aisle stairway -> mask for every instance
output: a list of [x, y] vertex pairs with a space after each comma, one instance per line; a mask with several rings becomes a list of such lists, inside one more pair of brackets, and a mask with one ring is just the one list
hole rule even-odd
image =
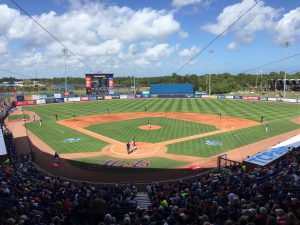
[[148, 205], [150, 204], [150, 200], [148, 194], [145, 192], [138, 192], [136, 197], [137, 203], [137, 207], [138, 207], [142, 209], [148, 209]]

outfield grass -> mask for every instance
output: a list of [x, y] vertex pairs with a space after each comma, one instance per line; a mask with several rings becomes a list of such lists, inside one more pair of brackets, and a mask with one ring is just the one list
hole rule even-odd
[[[224, 144], [217, 149], [214, 149], [214, 154], [218, 154], [224, 151], [260, 140], [298, 128], [300, 126], [289, 122], [289, 119], [294, 118], [300, 115], [300, 104], [291, 104], [268, 102], [258, 102], [235, 100], [205, 99], [192, 99], [137, 99], [97, 101], [73, 103], [51, 104], [24, 107], [24, 109], [33, 111], [38, 115], [42, 117], [47, 128], [40, 131], [39, 127], [29, 123], [27, 127], [54, 149], [60, 152], [77, 152], [96, 151], [106, 144], [104, 143], [55, 123], [55, 114], [57, 114], [59, 119], [72, 118], [73, 113], [79, 116], [85, 116], [106, 113], [106, 108], [109, 108], [110, 113], [131, 112], [143, 112], [145, 104], [148, 111], [157, 112], [162, 112], [166, 109], [171, 112], [190, 112], [210, 114], [217, 114], [221, 113], [222, 115], [238, 117], [259, 121], [261, 116], [264, 116], [265, 122], [269, 123], [270, 131], [267, 136], [259, 133], [262, 129], [259, 127], [247, 128], [241, 131], [229, 132], [225, 134], [220, 134], [213, 138], [220, 138]], [[188, 142], [180, 143], [168, 146], [170, 152], [176, 152], [179, 154], [199, 155], [200, 149], [204, 152], [210, 150], [211, 146], [205, 146], [201, 143], [195, 144], [190, 144], [198, 142], [196, 140]], [[83, 136], [85, 140], [90, 141], [74, 143], [72, 145], [63, 143], [62, 133], [55, 130], [55, 128], [66, 130], [69, 137], [79, 137]], [[234, 132], [238, 132], [243, 135], [238, 139]], [[128, 141], [127, 137], [121, 137]], [[134, 136], [140, 136], [135, 133]], [[72, 147], [76, 144], [76, 148]], [[132, 133], [129, 137], [132, 138]], [[212, 137], [205, 137], [209, 139]], [[244, 134], [246, 135], [243, 139]]]
[[[143, 142], [156, 143], [160, 142], [194, 135], [202, 133], [205, 133], [216, 130], [214, 126], [192, 122], [175, 119], [167, 118], [165, 117], [151, 118], [143, 118], [120, 121], [98, 124], [94, 124], [90, 126], [85, 128], [96, 133], [103, 135], [122, 142], [126, 142], [130, 141], [134, 136], [137, 142]], [[153, 130], [142, 130], [137, 127], [144, 125], [147, 125], [148, 120], [150, 120], [152, 125], [157, 125], [161, 126], [161, 129]]]
[[25, 118], [25, 119], [29, 118], [29, 115], [27, 114], [18, 114], [14, 115], [10, 115], [8, 118], [8, 120], [12, 121], [16, 120], [20, 120]]
[[[92, 137], [79, 132], [73, 130], [59, 124], [57, 124], [52, 121], [47, 120], [43, 120], [42, 126], [40, 126], [38, 121], [29, 123], [25, 123], [27, 128], [41, 139], [53, 149], [59, 153], [66, 153], [89, 152], [93, 152], [100, 151], [103, 147], [107, 145], [107, 143]], [[64, 142], [70, 138], [80, 138], [80, 141], [76, 142]]]
[[[105, 162], [110, 161], [103, 167], [110, 167], [109, 164], [113, 164], [112, 168], [120, 169], [121, 172], [123, 168], [119, 167], [123, 163], [124, 167], [128, 168], [128, 164], [127, 165], [127, 166], [124, 164], [129, 163], [131, 165], [129, 168], [133, 165], [140, 168], [152, 168], [150, 169], [158, 168], [156, 169], [163, 168], [176, 168], [187, 165], [189, 163], [187, 162], [179, 161], [157, 157], [145, 158], [141, 161], [140, 159], [120, 159], [108, 156], [97, 156], [99, 157], [94, 157], [82, 158], [74, 159], [74, 161], [92, 164], [99, 165], [99, 168], [104, 166]], [[149, 167], [147, 165], [148, 163]]]

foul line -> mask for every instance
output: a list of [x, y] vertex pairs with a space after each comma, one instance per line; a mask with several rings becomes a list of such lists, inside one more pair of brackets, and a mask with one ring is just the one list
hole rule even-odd
[[57, 130], [61, 132], [61, 133], [65, 133], [65, 132], [56, 128], [55, 129]]

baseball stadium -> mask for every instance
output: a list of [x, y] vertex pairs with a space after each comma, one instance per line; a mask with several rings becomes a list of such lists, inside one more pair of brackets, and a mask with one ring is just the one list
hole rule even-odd
[[[50, 1], [41, 6], [35, 0], [23, 1], [8, 0], [0, 4], [0, 19], [4, 22], [0, 29], [0, 69], [0, 225], [34, 224], [41, 225], [193, 225], [259, 225], [300, 224], [300, 74], [297, 69], [300, 53], [296, 53], [299, 38], [297, 14], [300, 10], [299, 6], [289, 2], [285, 7], [261, 0], [244, 0], [219, 4], [212, 2], [171, 0], [167, 3], [126, 2], [70, 1]], [[199, 48], [195, 24], [203, 13], [205, 20], [199, 23], [203, 37]], [[284, 46], [285, 58], [273, 58], [279, 52], [278, 45]], [[265, 51], [261, 55], [251, 52], [258, 49]], [[214, 15], [216, 22], [206, 14], [206, 10]], [[255, 21], [265, 25], [255, 29]], [[266, 38], [266, 34], [272, 34], [272, 41]], [[255, 42], [255, 31], [260, 40]], [[287, 32], [288, 27], [296, 32]], [[58, 48], [62, 57], [58, 56]]]

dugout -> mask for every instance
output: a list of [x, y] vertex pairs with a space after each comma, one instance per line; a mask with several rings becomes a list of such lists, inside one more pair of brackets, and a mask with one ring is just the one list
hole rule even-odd
[[158, 97], [168, 98], [172, 98], [172, 97], [176, 98], [193, 97], [193, 84], [152, 84], [150, 87], [150, 91], [152, 97], [154, 95]]

